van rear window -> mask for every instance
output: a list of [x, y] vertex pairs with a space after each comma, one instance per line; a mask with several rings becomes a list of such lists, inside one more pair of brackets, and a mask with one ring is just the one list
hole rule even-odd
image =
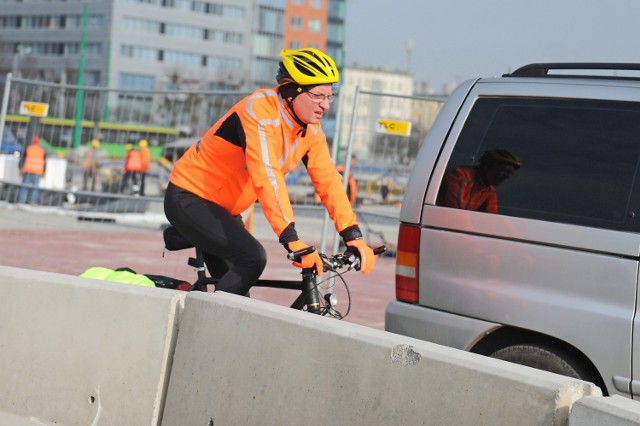
[[638, 192], [640, 157], [640, 103], [563, 99], [511, 98], [482, 98], [477, 100], [467, 119], [448, 164], [438, 197], [438, 205], [484, 211], [505, 215], [619, 230], [640, 231], [640, 198]]

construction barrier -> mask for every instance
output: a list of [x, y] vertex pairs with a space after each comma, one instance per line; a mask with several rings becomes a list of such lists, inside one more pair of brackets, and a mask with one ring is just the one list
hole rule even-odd
[[[157, 425], [162, 413], [183, 296], [173, 291], [149, 288], [10, 267], [0, 267], [0, 286], [2, 290], [0, 301], [0, 411], [64, 425]], [[14, 424], [3, 422], [0, 415], [0, 424]]]
[[624, 425], [621, 410], [609, 410], [609, 402], [624, 405], [624, 413], [640, 413], [637, 401], [602, 398], [600, 389], [589, 383], [349, 323], [316, 316], [269, 303], [221, 293], [187, 293], [107, 282], [18, 268], [0, 267], [0, 284], [4, 290], [0, 305], [0, 344], [3, 348], [0, 374], [0, 424], [87, 425], [250, 425], [337, 424], [359, 425], [382, 424], [533, 425], [581, 426], [596, 424]]

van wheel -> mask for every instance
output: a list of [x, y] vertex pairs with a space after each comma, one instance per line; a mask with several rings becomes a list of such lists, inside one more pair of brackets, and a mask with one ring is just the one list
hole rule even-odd
[[518, 364], [563, 375], [582, 380], [593, 382], [593, 377], [587, 370], [583, 368], [580, 362], [572, 356], [558, 351], [549, 347], [530, 344], [522, 344], [505, 347], [489, 355], [494, 358]]

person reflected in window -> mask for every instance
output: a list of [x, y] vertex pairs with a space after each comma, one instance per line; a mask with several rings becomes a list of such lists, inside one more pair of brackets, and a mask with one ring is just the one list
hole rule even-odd
[[445, 173], [437, 204], [443, 206], [461, 209], [494, 213], [498, 213], [498, 197], [495, 189], [521, 167], [521, 159], [517, 154], [505, 149], [488, 150], [483, 154], [476, 166], [460, 166], [448, 169]]

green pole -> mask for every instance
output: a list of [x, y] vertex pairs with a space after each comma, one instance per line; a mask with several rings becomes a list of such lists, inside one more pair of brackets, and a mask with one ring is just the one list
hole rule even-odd
[[[83, 87], [85, 83], [85, 62], [86, 40], [86, 33], [88, 10], [88, 5], [83, 5], [82, 24], [82, 31], [79, 56], [78, 81], [78, 86]], [[76, 101], [75, 122], [73, 142], [73, 148], [77, 148], [80, 146], [82, 134], [82, 127], [81, 125], [83, 113], [84, 90], [78, 89], [76, 96]]]

